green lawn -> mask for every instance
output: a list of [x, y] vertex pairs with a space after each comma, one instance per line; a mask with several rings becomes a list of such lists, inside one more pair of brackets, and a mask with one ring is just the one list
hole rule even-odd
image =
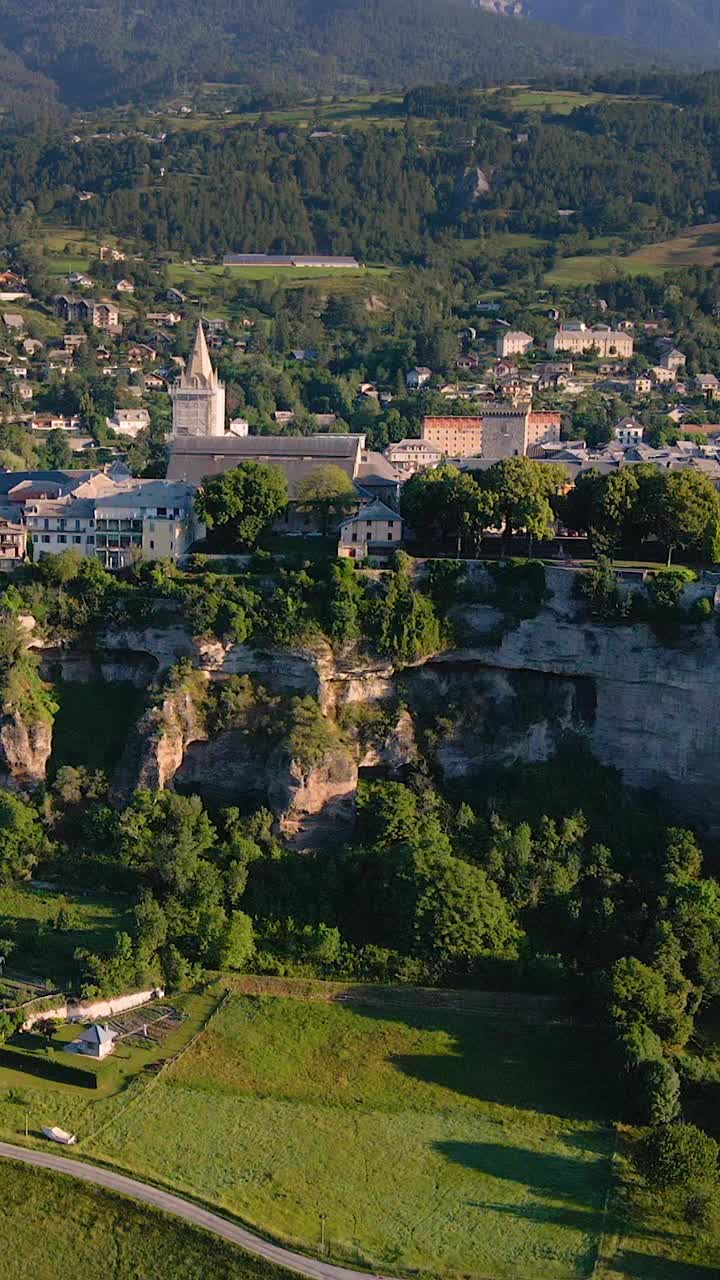
[[86, 1144], [88, 1153], [218, 1205], [279, 1238], [312, 1250], [318, 1244], [319, 1212], [327, 1213], [328, 1246], [335, 1257], [370, 1267], [517, 1280], [531, 1276], [554, 1280], [591, 1275], [602, 1227], [612, 1141], [591, 1034], [533, 1017], [531, 999], [515, 1017], [417, 1010], [357, 1009], [291, 1000], [235, 996], [163, 1079]]
[[0, 1161], [0, 1242], [3, 1280], [57, 1280], [62, 1276], [79, 1275], [85, 1280], [289, 1280], [289, 1274], [175, 1218], [106, 1191], [79, 1183], [71, 1178], [4, 1160]]

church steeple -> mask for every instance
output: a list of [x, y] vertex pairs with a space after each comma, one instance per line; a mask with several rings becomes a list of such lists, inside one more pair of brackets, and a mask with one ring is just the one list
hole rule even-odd
[[206, 341], [201, 319], [198, 323], [191, 357], [185, 371], [186, 379], [198, 379], [199, 383], [211, 387], [216, 384], [216, 375], [213, 369]]
[[185, 369], [170, 391], [173, 404], [173, 436], [222, 436], [225, 431], [225, 389], [212, 366], [201, 320], [197, 327], [192, 353]]

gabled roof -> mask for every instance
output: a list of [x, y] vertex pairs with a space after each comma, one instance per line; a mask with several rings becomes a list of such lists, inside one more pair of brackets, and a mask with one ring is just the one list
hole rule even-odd
[[402, 518], [399, 514], [380, 501], [376, 501], [362, 507], [355, 515], [341, 522], [344, 525], [348, 525], [358, 521], [377, 520], [388, 520], [401, 522]]
[[79, 1035], [78, 1040], [84, 1043], [101, 1045], [113, 1042], [118, 1034], [109, 1027], [110, 1026], [94, 1023]]

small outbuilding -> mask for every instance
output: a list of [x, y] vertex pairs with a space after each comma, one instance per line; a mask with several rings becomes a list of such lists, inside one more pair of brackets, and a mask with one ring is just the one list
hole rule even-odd
[[102, 1059], [112, 1052], [115, 1046], [114, 1042], [118, 1034], [107, 1025], [93, 1023], [80, 1034], [73, 1043], [76, 1051], [98, 1059]]

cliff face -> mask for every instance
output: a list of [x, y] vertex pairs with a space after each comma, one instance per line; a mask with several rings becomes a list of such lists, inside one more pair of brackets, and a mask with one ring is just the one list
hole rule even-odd
[[34, 787], [44, 781], [52, 747], [52, 725], [44, 721], [29, 725], [18, 713], [0, 717], [0, 776], [3, 786]]
[[[175, 692], [142, 718], [131, 735], [116, 777], [116, 794], [122, 798], [137, 785], [195, 790], [226, 804], [241, 797], [271, 805], [285, 836], [309, 844], [351, 819], [358, 769], [373, 769], [397, 775], [416, 757], [416, 729], [431, 727], [435, 763], [446, 778], [470, 778], [487, 766], [550, 760], [566, 733], [582, 735], [599, 761], [619, 769], [626, 785], [661, 789], [679, 815], [712, 830], [720, 830], [720, 727], [715, 707], [715, 690], [720, 680], [720, 645], [714, 621], [688, 629], [681, 647], [664, 647], [647, 626], [586, 625], [579, 620], [572, 595], [573, 575], [560, 569], [548, 571], [549, 600], [536, 617], [511, 625], [495, 608], [473, 605], [458, 609], [455, 620], [464, 645], [398, 675], [382, 660], [336, 659], [325, 644], [300, 652], [193, 642], [181, 629], [140, 631], [104, 637], [95, 656], [46, 651], [47, 666], [60, 662], [68, 679], [96, 679], [98, 674], [148, 683], [151, 673], [168, 669], [181, 656], [191, 656], [207, 683], [248, 673], [274, 694], [315, 696], [324, 714], [347, 728], [344, 744], [331, 748], [313, 769], [304, 769], [273, 743], [234, 729], [210, 737], [192, 695]], [[6, 720], [0, 727], [0, 767], [16, 778], [42, 780], [50, 748], [50, 732]]]

